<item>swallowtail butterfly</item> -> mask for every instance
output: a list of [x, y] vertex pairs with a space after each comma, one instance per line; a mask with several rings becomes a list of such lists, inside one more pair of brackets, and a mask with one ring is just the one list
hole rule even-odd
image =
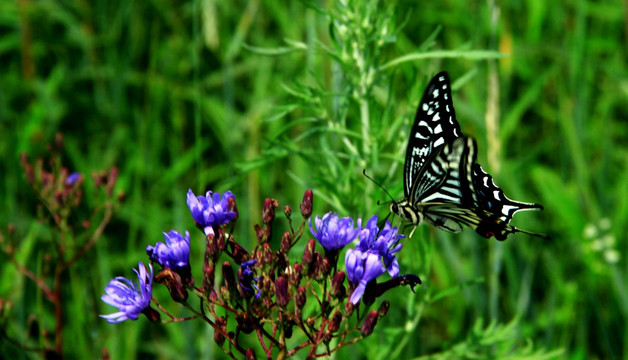
[[493, 236], [498, 240], [505, 240], [509, 234], [519, 232], [542, 238], [549, 238], [545, 235], [531, 232], [514, 227], [508, 223], [517, 211], [543, 209], [542, 205], [515, 201], [506, 197], [504, 193], [494, 182], [492, 176], [485, 172], [477, 162], [477, 145], [473, 138], [463, 136], [456, 118], [452, 100], [449, 76], [446, 72], [441, 72], [432, 79], [426, 89], [419, 105], [408, 143], [404, 171], [404, 200], [391, 202], [390, 210], [413, 224], [418, 225], [426, 221], [438, 228], [452, 232], [460, 232], [463, 225], [467, 225], [484, 237], [489, 238]]

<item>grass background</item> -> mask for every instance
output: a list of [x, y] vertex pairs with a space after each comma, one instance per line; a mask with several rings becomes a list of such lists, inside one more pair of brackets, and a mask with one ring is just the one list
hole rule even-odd
[[[543, 203], [544, 212], [519, 214], [512, 224], [552, 235], [551, 242], [516, 234], [503, 243], [478, 237], [472, 230], [452, 235], [421, 226], [399, 255], [403, 272], [420, 274], [424, 283], [415, 295], [402, 288], [386, 294], [393, 307], [371, 337], [339, 353], [345, 358], [481, 357], [599, 359], [628, 358], [628, 295], [627, 288], [628, 152], [628, 86], [626, 5], [618, 1], [427, 2], [401, 1], [366, 4], [351, 2], [215, 1], [46, 1], [20, 0], [0, 2], [0, 230], [15, 225], [18, 258], [35, 270], [54, 236], [46, 225], [36, 222], [36, 200], [19, 165], [19, 153], [43, 157], [56, 132], [65, 134], [65, 165], [84, 174], [113, 166], [120, 168], [118, 187], [129, 195], [98, 245], [67, 276], [65, 347], [68, 358], [95, 358], [106, 346], [113, 359], [224, 357], [213, 343], [210, 329], [199, 322], [153, 325], [145, 319], [111, 326], [96, 315], [112, 311], [98, 299], [110, 278], [129, 275], [139, 260], [146, 261], [144, 247], [161, 239], [161, 232], [194, 228], [185, 203], [185, 191], [234, 191], [241, 215], [238, 225], [239, 241], [250, 247], [264, 197], [273, 197], [296, 208], [305, 189], [315, 190], [315, 215], [334, 210], [342, 216], [365, 217], [387, 211], [376, 203], [388, 198], [360, 174], [364, 167], [394, 195], [401, 198], [403, 161], [408, 131], [425, 84], [437, 71], [448, 70], [452, 79], [457, 116], [463, 131], [479, 140], [479, 160], [512, 199]], [[53, 329], [49, 306], [33, 285], [1, 257], [0, 262], [0, 297], [14, 302], [11, 312], [4, 315], [10, 336], [24, 339], [28, 317], [33, 313], [45, 328]], [[6, 358], [38, 357], [0, 339], [0, 353]], [[201, 268], [203, 248], [193, 245], [191, 262]]]

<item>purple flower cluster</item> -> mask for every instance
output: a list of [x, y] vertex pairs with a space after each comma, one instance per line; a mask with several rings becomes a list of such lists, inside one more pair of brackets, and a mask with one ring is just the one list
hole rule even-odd
[[[117, 277], [109, 282], [105, 289], [106, 294], [102, 296], [102, 300], [107, 304], [117, 307], [119, 311], [115, 313], [101, 316], [111, 323], [121, 322], [128, 319], [136, 320], [139, 314], [145, 311], [149, 311], [152, 293], [153, 269], [149, 264], [150, 274], [146, 271], [145, 266], [140, 262], [138, 270], [133, 270], [138, 274], [139, 284], [135, 284], [123, 277]], [[235, 201], [234, 195], [228, 190], [221, 198], [221, 194], [208, 191], [205, 196], [196, 197], [190, 189], [187, 194], [187, 204], [195, 221], [203, 230], [206, 235], [214, 233], [213, 227], [223, 225], [234, 219], [238, 215], [233, 211], [229, 209], [229, 200]], [[146, 251], [151, 261], [178, 273], [184, 279], [184, 283], [192, 284], [189, 272], [190, 238], [189, 231], [185, 230], [185, 236], [174, 230], [164, 234], [165, 243], [159, 242], [154, 246], [147, 246]], [[252, 286], [259, 291], [253, 281], [257, 281], [249, 264], [244, 263], [243, 267], [246, 283]], [[80, 174], [73, 174], [68, 178], [72, 183], [77, 180]]]
[[[360, 241], [355, 249], [348, 249], [345, 258], [345, 263], [348, 279], [355, 285], [357, 285], [352, 294], [350, 300], [353, 304], [357, 304], [364, 293], [367, 284], [387, 271], [391, 277], [396, 277], [399, 273], [399, 265], [395, 254], [401, 250], [402, 244], [398, 241], [405, 236], [398, 234], [398, 229], [391, 226], [387, 219], [384, 228], [380, 230], [377, 225], [378, 216], [374, 215], [367, 223], [366, 228], [361, 228], [360, 237]], [[361, 227], [361, 218], [358, 222], [358, 226]]]
[[365, 227], [362, 227], [362, 219], [358, 219], [358, 226], [354, 230], [352, 218], [347, 217], [339, 219], [337, 215], [331, 212], [324, 215], [321, 219], [315, 218], [315, 231], [312, 226], [310, 218], [310, 229], [312, 233], [326, 251], [338, 250], [359, 237], [359, 242], [355, 249], [348, 249], [345, 258], [345, 265], [348, 279], [355, 287], [350, 299], [353, 304], [357, 304], [364, 293], [367, 284], [387, 271], [391, 277], [396, 277], [399, 273], [399, 266], [396, 254], [403, 247], [398, 241], [405, 236], [398, 234], [398, 229], [386, 221], [384, 228], [380, 230], [377, 224], [378, 217], [375, 215], [369, 219]]

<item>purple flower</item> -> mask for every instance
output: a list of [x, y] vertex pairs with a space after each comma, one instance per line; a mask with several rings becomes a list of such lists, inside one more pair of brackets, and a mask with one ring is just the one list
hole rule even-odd
[[260, 290], [255, 283], [255, 282], [259, 281], [260, 277], [254, 277], [254, 273], [251, 267], [256, 264], [258, 260], [250, 260], [241, 264], [241, 272], [239, 282], [242, 288], [248, 292], [253, 292], [254, 288], [256, 291], [255, 298], [258, 299], [261, 294]]
[[188, 231], [185, 232], [185, 236], [174, 230], [172, 230], [168, 233], [163, 233], [166, 243], [159, 242], [154, 246], [147, 246], [146, 251], [150, 259], [164, 267], [168, 267], [175, 271], [185, 268], [189, 265], [190, 245], [190, 235]]
[[309, 220], [310, 229], [312, 233], [323, 247], [327, 251], [338, 250], [355, 239], [358, 235], [360, 231], [359, 228], [353, 229], [353, 219], [347, 217], [339, 219], [337, 214], [330, 212], [322, 216], [322, 220], [316, 215], [315, 222], [316, 231], [314, 231], [311, 222], [311, 217]]
[[362, 252], [358, 250], [348, 249], [345, 258], [345, 263], [348, 279], [356, 286], [351, 295], [350, 300], [354, 304], [358, 304], [358, 303], [363, 295], [367, 284], [385, 272], [385, 270], [378, 254], [371, 252]]
[[384, 227], [381, 231], [377, 225], [378, 216], [375, 215], [368, 220], [366, 227], [361, 227], [361, 219], [358, 220], [358, 226], [360, 233], [360, 240], [355, 249], [349, 249], [346, 254], [345, 259], [345, 265], [348, 279], [355, 287], [350, 299], [352, 303], [357, 304], [364, 293], [367, 283], [373, 280], [387, 271], [391, 277], [396, 277], [399, 273], [399, 265], [395, 254], [400, 251], [403, 246], [398, 241], [405, 236], [398, 234], [398, 228], [392, 227], [387, 220]]
[[195, 221], [203, 230], [206, 235], [213, 233], [213, 227], [225, 224], [234, 219], [237, 215], [235, 212], [228, 209], [228, 198], [235, 198], [231, 191], [226, 191], [222, 197], [222, 199], [220, 193], [213, 193], [212, 191], [208, 191], [205, 196], [195, 196], [195, 195], [190, 188], [187, 194], [187, 203], [190, 210]]
[[107, 304], [117, 307], [119, 311], [115, 313], [107, 315], [99, 315], [111, 323], [116, 323], [124, 321], [128, 319], [136, 321], [140, 313], [150, 306], [152, 291], [153, 269], [149, 263], [150, 275], [141, 261], [138, 265], [138, 270], [133, 269], [138, 277], [140, 283], [134, 283], [123, 277], [117, 277], [111, 281], [105, 288], [106, 293], [100, 298]]
[[75, 184], [79, 179], [81, 176], [82, 175], [78, 172], [74, 172], [68, 176], [65, 181], [66, 185], [71, 186]]

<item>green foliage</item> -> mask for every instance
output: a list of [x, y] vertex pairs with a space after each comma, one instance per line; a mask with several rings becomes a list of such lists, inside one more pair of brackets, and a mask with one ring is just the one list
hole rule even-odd
[[[407, 134], [426, 81], [438, 71], [448, 70], [453, 80], [455, 110], [463, 131], [479, 140], [480, 162], [512, 199], [542, 203], [546, 210], [517, 215], [512, 224], [553, 236], [550, 242], [518, 235], [503, 243], [482, 239], [470, 230], [455, 236], [424, 226], [417, 229], [400, 254], [401, 273], [417, 273], [425, 283], [413, 294], [405, 287], [386, 293], [393, 307], [368, 339], [340, 351], [340, 358], [552, 358], [626, 358], [628, 338], [627, 242], [628, 220], [627, 119], [628, 73], [623, 10], [621, 2], [565, 1], [551, 2], [380, 2], [195, 1], [184, 3], [107, 1], [22, 1], [0, 3], [0, 174], [0, 233], [7, 240], [10, 224], [17, 240], [15, 256], [40, 274], [52, 238], [50, 226], [36, 223], [37, 202], [19, 165], [19, 152], [39, 157], [58, 131], [66, 136], [65, 167], [85, 174], [115, 166], [119, 169], [118, 190], [127, 193], [127, 200], [94, 249], [67, 277], [69, 293], [77, 300], [68, 303], [65, 339], [69, 358], [96, 358], [105, 347], [113, 358], [211, 358], [225, 356], [213, 345], [208, 327], [191, 322], [155, 326], [144, 320], [111, 326], [96, 316], [107, 311], [99, 298], [110, 277], [129, 274], [130, 268], [145, 258], [144, 247], [161, 239], [161, 231], [192, 229], [184, 197], [188, 187], [196, 192], [233, 190], [242, 211], [238, 234], [250, 234], [250, 244], [254, 243], [252, 225], [265, 197], [276, 197], [282, 204], [298, 202], [306, 187], [315, 190], [315, 215], [334, 210], [341, 216], [368, 217], [374, 212], [386, 215], [387, 194], [362, 176], [363, 168], [395, 197], [402, 196], [402, 175]], [[51, 305], [1, 254], [0, 297], [14, 304], [4, 308], [2, 329], [18, 340], [27, 338], [31, 314], [50, 325]], [[41, 355], [0, 340], [0, 354], [13, 358], [35, 358]], [[192, 264], [202, 264], [203, 244], [192, 245]], [[186, 317], [185, 309], [174, 308], [169, 311]]]

